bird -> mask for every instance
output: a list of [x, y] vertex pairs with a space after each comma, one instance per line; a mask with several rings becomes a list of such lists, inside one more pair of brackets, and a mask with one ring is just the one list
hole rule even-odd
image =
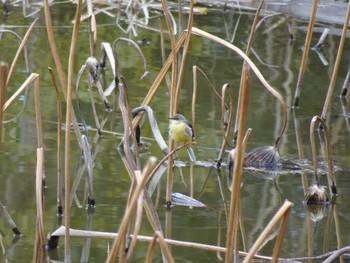
[[[173, 140], [177, 143], [182, 144], [188, 144], [194, 141], [195, 140], [193, 128], [191, 122], [186, 119], [182, 114], [176, 114], [174, 115], [169, 117], [170, 121], [169, 130], [169, 134]], [[189, 156], [193, 162], [197, 162], [193, 151], [191, 147], [192, 146], [187, 146], [187, 151], [189, 155]]]

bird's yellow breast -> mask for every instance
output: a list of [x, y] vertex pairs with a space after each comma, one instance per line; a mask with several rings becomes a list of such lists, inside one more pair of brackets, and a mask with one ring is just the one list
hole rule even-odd
[[187, 124], [183, 122], [174, 121], [170, 124], [169, 128], [170, 134], [174, 141], [178, 143], [183, 143], [185, 144], [190, 143], [192, 138], [192, 134], [189, 134]]

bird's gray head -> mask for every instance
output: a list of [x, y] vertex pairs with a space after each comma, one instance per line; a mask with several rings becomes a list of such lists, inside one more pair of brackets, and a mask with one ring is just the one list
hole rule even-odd
[[174, 120], [179, 120], [177, 121], [181, 120], [184, 121], [187, 119], [181, 114], [176, 114], [174, 115], [169, 117], [169, 119]]

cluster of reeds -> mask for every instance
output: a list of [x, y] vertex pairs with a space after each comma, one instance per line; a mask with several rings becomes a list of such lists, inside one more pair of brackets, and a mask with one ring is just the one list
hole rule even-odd
[[[100, 61], [96, 57], [96, 24], [94, 14], [89, 12], [90, 34], [90, 56], [78, 74], [75, 93], [78, 104], [78, 109], [82, 123], [78, 123], [77, 117], [73, 107], [73, 81], [76, 46], [80, 24], [82, 19], [82, 0], [78, 0], [69, 54], [68, 73], [64, 72], [53, 34], [49, 2], [45, 0], [44, 4], [47, 33], [56, 69], [49, 68], [56, 93], [58, 117], [57, 126], [57, 214], [64, 217], [64, 225], [51, 234], [48, 244], [48, 249], [56, 249], [59, 236], [64, 236], [65, 262], [71, 262], [70, 236], [110, 238], [115, 240], [106, 257], [106, 262], [114, 262], [118, 256], [121, 262], [129, 261], [139, 240], [150, 241], [146, 262], [152, 262], [156, 245], [159, 244], [163, 260], [167, 262], [176, 262], [168, 245], [178, 245], [226, 253], [226, 262], [238, 262], [240, 256], [244, 256], [244, 262], [250, 262], [254, 257], [278, 262], [289, 213], [293, 204], [287, 200], [283, 204], [248, 252], [240, 252], [238, 238], [240, 227], [240, 192], [244, 165], [275, 170], [280, 164], [278, 145], [287, 125], [287, 110], [283, 97], [269, 84], [249, 57], [255, 33], [258, 27], [259, 13], [264, 1], [260, 1], [251, 30], [247, 47], [245, 52], [228, 42], [198, 28], [193, 27], [194, 0], [190, 1], [189, 17], [186, 29], [175, 40], [173, 19], [165, 1], [161, 0], [161, 8], [164, 14], [172, 50], [139, 108], [130, 109], [127, 81], [119, 72], [117, 51], [115, 47], [119, 41], [126, 41], [135, 47], [143, 58], [145, 71], [147, 75], [147, 63], [138, 45], [129, 39], [119, 38], [112, 45], [104, 42], [102, 46], [102, 55]], [[169, 117], [178, 112], [185, 66], [190, 40], [195, 36], [210, 40], [233, 51], [242, 58], [243, 63], [234, 130], [233, 87], [227, 83], [222, 88], [222, 94], [218, 93], [202, 69], [193, 65], [192, 123], [195, 130], [195, 113], [197, 88], [197, 73], [200, 72], [207, 80], [211, 89], [222, 105], [221, 120], [223, 135], [223, 140], [216, 165], [219, 170], [230, 139], [234, 138], [234, 147], [229, 153], [227, 168], [231, 181], [230, 207], [227, 211], [227, 242], [225, 247], [172, 240], [165, 238], [158, 215], [146, 185], [155, 178], [159, 178], [165, 170], [159, 167], [166, 165], [167, 175], [166, 208], [171, 209], [175, 199], [187, 200], [189, 206], [205, 206], [200, 202], [173, 192], [173, 176], [174, 154], [187, 145], [176, 146], [170, 137], [167, 144], [160, 132], [150, 104], [170, 70], [171, 75], [168, 87], [170, 96], [169, 107]], [[113, 110], [107, 97], [114, 94], [118, 100], [124, 128], [118, 150], [131, 180], [127, 205], [117, 233], [111, 233], [79, 230], [70, 228], [70, 209], [74, 193], [85, 169], [87, 175], [88, 189], [88, 207], [96, 206], [93, 191], [93, 165], [96, 152], [94, 145], [104, 131], [105, 120], [99, 121], [92, 93], [90, 95], [97, 133], [94, 139], [90, 139], [89, 130], [84, 120], [84, 113], [79, 106], [79, 80], [85, 72], [88, 77], [89, 93], [96, 85], [107, 112]], [[36, 21], [34, 21], [23, 40], [9, 71], [5, 63], [0, 63], [0, 139], [2, 114], [18, 95], [33, 82], [34, 86], [38, 136], [36, 180], [37, 220], [37, 234], [33, 262], [44, 261], [46, 243], [43, 214], [43, 187], [45, 183], [44, 156], [39, 89], [39, 74], [32, 73], [25, 82], [11, 98], [6, 101], [6, 88], [19, 54], [23, 49]], [[246, 129], [249, 99], [249, 78], [252, 71], [264, 86], [280, 103], [283, 110], [284, 122], [273, 146], [265, 146], [257, 148], [246, 154], [246, 146], [251, 129]], [[326, 204], [332, 201], [318, 181], [314, 134], [315, 123], [319, 120], [326, 136], [330, 193], [332, 197], [336, 195], [335, 177], [333, 173], [332, 155], [328, 129], [324, 120], [334, 88], [333, 76], [323, 115], [313, 119], [310, 128], [316, 185], [309, 188], [305, 198], [306, 203]], [[139, 154], [141, 123], [146, 111], [153, 134], [165, 156], [159, 161], [152, 156], [142, 168]], [[71, 133], [72, 129], [81, 148], [84, 164], [71, 185]], [[278, 223], [279, 228], [273, 253], [270, 258], [255, 255], [263, 246], [268, 235]], [[108, 58], [114, 78], [105, 90], [99, 78], [99, 71], [105, 67]], [[61, 91], [64, 96], [66, 111], [65, 122], [64, 169], [60, 166], [61, 158], [62, 140], [61, 129], [63, 121], [60, 95]], [[142, 220], [143, 208], [154, 231], [154, 236], [145, 236], [139, 235]], [[344, 43], [342, 38], [333, 75], [337, 75], [341, 53]], [[306, 65], [307, 51], [304, 52], [298, 88]], [[309, 39], [313, 28], [311, 19], [305, 49], [309, 49]], [[9, 219], [10, 226], [16, 234], [20, 234], [13, 221]], [[164, 33], [161, 28], [161, 38], [164, 39]], [[293, 106], [297, 107], [298, 96]], [[57, 71], [59, 83], [55, 80]], [[0, 211], [4, 213], [0, 202]], [[229, 92], [228, 100], [225, 96]]]

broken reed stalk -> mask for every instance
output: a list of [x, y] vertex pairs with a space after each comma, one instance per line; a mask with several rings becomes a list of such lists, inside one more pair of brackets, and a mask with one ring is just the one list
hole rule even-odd
[[27, 42], [32, 31], [38, 19], [37, 17], [32, 23], [28, 29], [19, 47], [11, 64], [11, 66], [9, 70], [6, 82], [6, 86], [8, 86], [10, 80], [14, 71], [15, 65], [16, 65], [20, 55]]
[[[234, 167], [232, 177], [231, 194], [228, 226], [226, 246], [227, 250], [225, 261], [227, 263], [238, 261], [238, 253], [239, 249], [238, 245], [239, 219], [240, 195], [240, 189], [242, 177], [245, 150], [245, 146], [243, 143], [248, 112], [249, 98], [249, 76], [250, 68], [245, 59], [242, 68], [238, 101], [236, 123], [237, 121], [237, 140]], [[264, 0], [261, 0], [257, 9], [252, 26], [246, 50], [246, 57], [249, 57], [250, 49], [254, 38], [254, 34], [260, 11], [262, 7]]]
[[308, 59], [308, 55], [309, 53], [310, 47], [313, 31], [316, 15], [318, 0], [313, 0], [312, 8], [309, 23], [307, 34], [305, 40], [304, 48], [298, 77], [295, 92], [293, 106], [293, 108], [297, 108], [299, 106], [299, 102], [301, 90], [302, 83], [304, 76]]
[[279, 259], [278, 258], [281, 246], [284, 233], [287, 225], [287, 221], [293, 204], [287, 200], [286, 200], [282, 206], [277, 212], [255, 242], [248, 254], [245, 258], [243, 262], [247, 263], [252, 261], [256, 253], [261, 247], [265, 240], [268, 236], [269, 234], [277, 224], [277, 223], [281, 221], [279, 232], [275, 245], [275, 247], [273, 251], [272, 261], [271, 262], [277, 263]]
[[61, 162], [62, 156], [61, 157], [62, 136], [62, 117], [61, 100], [55, 76], [53, 72], [53, 68], [48, 67], [55, 90], [57, 102], [57, 113], [58, 117], [57, 130], [57, 163], [56, 161], [57, 169], [57, 215], [62, 217], [63, 213], [63, 207], [62, 200], [63, 195], [62, 186], [62, 181], [63, 183], [62, 176]]
[[121, 242], [125, 239], [125, 235], [127, 232], [127, 228], [134, 213], [136, 203], [141, 193], [143, 196], [143, 188], [148, 180], [149, 178], [150, 172], [154, 167], [156, 163], [156, 157], [151, 157], [148, 161], [142, 172], [142, 175], [140, 179], [137, 183], [137, 185], [134, 191], [131, 196], [131, 198], [129, 202], [129, 206], [127, 207], [123, 217], [122, 221], [119, 226], [118, 235], [112, 247], [109, 255], [106, 262], [111, 263], [109, 262], [114, 262], [117, 255], [123, 242]]
[[[66, 76], [63, 70], [63, 68], [60, 57], [58, 53], [57, 47], [55, 41], [52, 24], [51, 15], [48, 0], [44, 0], [44, 9], [45, 21], [50, 48], [54, 61], [58, 75], [61, 86], [64, 96], [67, 102], [67, 81]], [[79, 144], [80, 148], [82, 148], [81, 134], [77, 121], [74, 111], [74, 109], [72, 109], [72, 115], [71, 119], [73, 124], [73, 128], [76, 135], [77, 140]], [[70, 124], [66, 124], [67, 126], [65, 127], [70, 127]]]
[[6, 82], [8, 70], [8, 64], [4, 62], [0, 62], [0, 147], [1, 149], [2, 139], [2, 126], [3, 116], [4, 110], [5, 112], [4, 105], [6, 100], [7, 88]]
[[[234, 102], [233, 87], [232, 87], [228, 84], [224, 84], [223, 89], [222, 87], [221, 106], [221, 119], [223, 135], [223, 140], [220, 152], [218, 158], [216, 166], [220, 168], [226, 146], [229, 145], [229, 137], [231, 133], [231, 129], [233, 121]], [[229, 89], [230, 94], [229, 99], [230, 103], [229, 104], [230, 106], [228, 110], [225, 104], [225, 98], [226, 90]], [[227, 119], [226, 114], [227, 116], [227, 111], [229, 111], [229, 116], [227, 121]]]
[[[75, 20], [72, 35], [69, 53], [68, 68], [68, 78], [66, 94], [66, 120], [65, 143], [65, 218], [64, 223], [67, 228], [71, 227], [70, 226], [70, 207], [69, 203], [70, 197], [70, 159], [70, 147], [71, 143], [70, 138], [71, 129], [70, 128], [71, 120], [73, 119], [72, 100], [73, 77], [74, 71], [74, 66], [75, 58], [74, 60], [75, 53], [81, 14], [82, 10], [82, 0], [78, 0], [76, 9]], [[65, 262], [71, 262], [70, 241], [69, 230], [68, 228], [65, 238]]]
[[342, 54], [346, 38], [350, 14], [350, 2], [348, 2], [346, 14], [345, 18], [341, 37], [334, 66], [331, 79], [326, 97], [324, 105], [321, 116], [322, 120], [326, 120], [326, 116], [331, 104], [331, 102], [333, 95], [339, 68], [342, 57]]
[[43, 171], [44, 159], [43, 148], [37, 148], [37, 154], [36, 177], [36, 232], [35, 247], [34, 249], [33, 262], [44, 262], [43, 260], [45, 257], [45, 245], [46, 241], [44, 227], [44, 223], [43, 190], [43, 175], [44, 169]]
[[16, 99], [23, 91], [24, 90], [35, 80], [38, 74], [34, 73], [31, 73], [31, 74], [21, 86], [17, 90], [6, 102], [3, 107], [3, 111], [6, 111], [7, 109]]
[[[36, 116], [37, 136], [37, 148], [43, 148], [43, 142], [42, 123], [41, 109], [40, 96], [39, 80], [39, 76], [37, 73], [34, 80], [34, 92], [35, 106]], [[42, 179], [45, 186], [45, 170], [43, 165], [43, 170], [42, 175], [43, 175]], [[42, 162], [43, 164], [44, 166], [44, 162]]]

